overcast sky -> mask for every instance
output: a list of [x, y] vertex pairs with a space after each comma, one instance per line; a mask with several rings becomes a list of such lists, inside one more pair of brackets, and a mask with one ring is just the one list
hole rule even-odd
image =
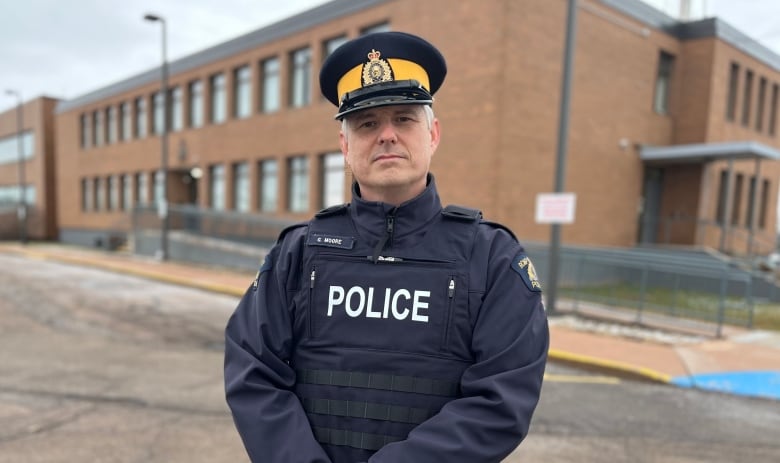
[[[322, 4], [328, 0], [28, 0], [19, 1], [1, 0], [3, 5], [0, 9], [0, 88], [20, 91], [25, 101], [43, 95], [67, 99], [73, 98], [158, 66], [160, 61], [160, 24], [143, 21], [143, 16], [147, 11], [166, 17], [168, 28], [168, 55], [171, 60], [183, 57]], [[694, 16], [718, 16], [780, 54], [780, 0], [691, 0]], [[679, 0], [645, 0], [672, 15], [679, 13]], [[0, 97], [0, 112], [15, 105], [15, 99], [2, 93]]]

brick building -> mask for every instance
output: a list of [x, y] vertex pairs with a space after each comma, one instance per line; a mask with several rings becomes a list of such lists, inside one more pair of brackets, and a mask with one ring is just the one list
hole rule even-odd
[[[39, 97], [6, 111], [0, 113], [0, 239], [19, 239], [23, 237], [38, 240], [57, 238], [55, 172], [54, 110], [58, 100], [47, 97]], [[20, 183], [24, 183], [24, 192], [26, 220], [20, 223], [19, 207], [21, 203]], [[21, 140], [22, 163], [20, 163], [19, 144]]]
[[[312, 10], [170, 63], [169, 202], [211, 209], [294, 220], [305, 219], [321, 207], [348, 200], [350, 178], [339, 152], [335, 108], [318, 94], [317, 75], [325, 55], [345, 40], [372, 30], [400, 30], [419, 34], [438, 46], [448, 60], [449, 74], [433, 106], [442, 123], [443, 138], [432, 165], [444, 202], [480, 207], [488, 218], [507, 224], [525, 241], [547, 242], [550, 226], [534, 223], [535, 195], [553, 190], [566, 10], [565, 0], [490, 0], [482, 2], [391, 0], [335, 0]], [[631, 246], [648, 243], [707, 246], [738, 255], [775, 249], [780, 148], [777, 117], [780, 57], [715, 17], [683, 24], [636, 0], [588, 0], [579, 4], [566, 189], [577, 194], [576, 222], [563, 227], [564, 243], [603, 246]], [[140, 204], [154, 204], [162, 189], [158, 177], [163, 111], [158, 68], [60, 104], [56, 115], [58, 214], [60, 240], [85, 243], [108, 232], [122, 234], [131, 229], [127, 211]]]

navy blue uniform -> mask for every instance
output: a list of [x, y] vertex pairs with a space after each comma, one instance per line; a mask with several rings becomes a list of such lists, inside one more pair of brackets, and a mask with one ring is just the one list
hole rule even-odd
[[514, 449], [527, 433], [538, 400], [548, 349], [548, 327], [533, 266], [510, 231], [468, 214], [444, 213], [432, 178], [423, 194], [398, 207], [360, 200], [358, 191], [349, 205], [324, 212], [307, 224], [286, 231], [266, 258], [257, 278], [238, 305], [226, 328], [225, 376], [227, 400], [246, 448], [253, 462], [434, 462], [463, 463], [499, 462]]

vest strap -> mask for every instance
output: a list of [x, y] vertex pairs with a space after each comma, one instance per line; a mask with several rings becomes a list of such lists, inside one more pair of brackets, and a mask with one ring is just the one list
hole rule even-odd
[[302, 398], [303, 408], [308, 413], [358, 418], [405, 423], [420, 424], [435, 414], [432, 410], [426, 409], [357, 401]]
[[405, 376], [349, 371], [297, 369], [297, 383], [323, 385], [340, 386], [422, 394], [450, 397], [457, 397], [459, 392], [459, 383], [434, 379]]
[[315, 438], [322, 444], [341, 446], [346, 446], [366, 450], [378, 450], [388, 444], [394, 442], [403, 440], [403, 438], [393, 436], [350, 431], [331, 428], [317, 427], [313, 427]]

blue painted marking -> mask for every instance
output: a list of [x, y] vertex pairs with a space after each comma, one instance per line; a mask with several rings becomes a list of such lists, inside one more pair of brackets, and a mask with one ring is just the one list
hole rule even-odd
[[738, 395], [769, 398], [780, 401], [780, 371], [744, 371], [740, 372], [713, 373], [674, 377], [670, 383], [682, 387], [689, 387], [722, 392]]

